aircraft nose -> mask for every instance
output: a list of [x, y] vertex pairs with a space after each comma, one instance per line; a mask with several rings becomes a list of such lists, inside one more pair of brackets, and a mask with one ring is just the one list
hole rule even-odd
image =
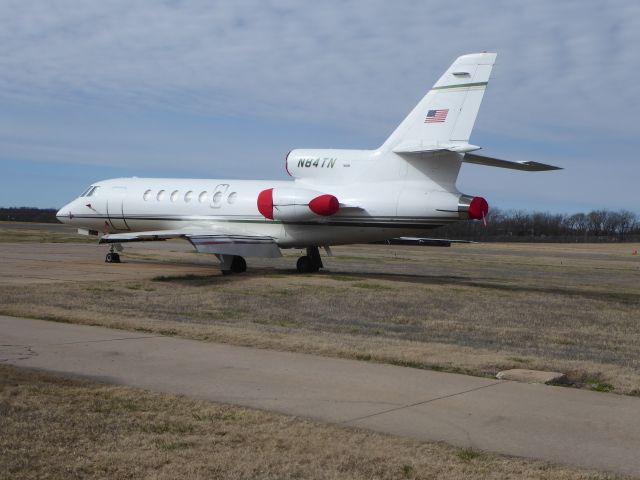
[[56, 219], [62, 223], [69, 223], [69, 222], [73, 217], [73, 215], [70, 208], [71, 204], [66, 205], [56, 212]]

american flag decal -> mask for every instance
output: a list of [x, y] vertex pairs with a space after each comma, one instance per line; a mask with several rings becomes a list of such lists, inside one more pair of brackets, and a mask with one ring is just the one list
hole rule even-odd
[[429, 110], [426, 116], [424, 123], [441, 123], [445, 122], [449, 109], [438, 109], [436, 110]]

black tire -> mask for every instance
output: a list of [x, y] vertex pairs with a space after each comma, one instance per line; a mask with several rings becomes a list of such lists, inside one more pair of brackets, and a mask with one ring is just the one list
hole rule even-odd
[[311, 268], [311, 262], [308, 256], [301, 256], [297, 261], [296, 267], [299, 274], [300, 273], [309, 273]]
[[113, 263], [121, 263], [119, 254], [117, 253], [113, 253]]
[[248, 267], [244, 258], [240, 256], [234, 256], [233, 261], [232, 259], [230, 271], [233, 273], [244, 273]]
[[299, 273], [314, 273], [319, 270], [319, 266], [314, 264], [314, 263], [309, 256], [303, 256], [298, 259], [296, 267]]
[[114, 261], [114, 254], [110, 252], [109, 251], [106, 255], [105, 260], [106, 263], [113, 263]]

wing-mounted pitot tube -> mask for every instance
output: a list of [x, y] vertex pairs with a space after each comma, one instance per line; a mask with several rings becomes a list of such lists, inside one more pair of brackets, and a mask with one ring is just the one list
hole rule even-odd
[[460, 195], [458, 206], [459, 218], [462, 220], [485, 220], [489, 210], [488, 202], [482, 197], [474, 197], [467, 195]]
[[261, 191], [257, 198], [257, 207], [259, 212], [266, 218], [271, 220], [290, 221], [296, 221], [311, 220], [315, 218], [331, 216], [338, 212], [339, 208], [339, 201], [335, 196], [312, 190], [295, 188], [272, 188]]

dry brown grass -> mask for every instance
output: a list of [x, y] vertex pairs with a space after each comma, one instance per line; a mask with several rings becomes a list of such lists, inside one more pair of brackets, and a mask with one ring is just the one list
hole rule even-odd
[[86, 478], [179, 478], [272, 479], [293, 478], [318, 479], [383, 479], [416, 478], [460, 479], [479, 478], [558, 479], [602, 479], [615, 477], [577, 469], [500, 456], [438, 444], [423, 443], [356, 429], [325, 425], [298, 418], [121, 387], [62, 379], [51, 375], [0, 365], [0, 478], [15, 479], [48, 478], [55, 479]]
[[[130, 264], [108, 266], [109, 274], [129, 269], [127, 278], [102, 277], [105, 267], [100, 260], [82, 262], [83, 280], [42, 284], [0, 285], [0, 313], [140, 330], [229, 343], [338, 356], [489, 376], [505, 368], [534, 368], [565, 371], [576, 384], [640, 395], [640, 258], [631, 256], [633, 245], [529, 245], [515, 244], [457, 245], [451, 248], [360, 246], [335, 248], [337, 257], [324, 259], [328, 272], [315, 275], [294, 274], [295, 251], [278, 261], [251, 260], [248, 274], [223, 278], [212, 265], [210, 275], [202, 265], [212, 258], [166, 244], [162, 247], [127, 250], [123, 258]], [[158, 266], [168, 274], [157, 276]]]
[[81, 236], [75, 233], [76, 229], [67, 228], [66, 226], [55, 224], [34, 224], [26, 222], [0, 222], [0, 243], [21, 242], [54, 243], [97, 243], [96, 237]]

